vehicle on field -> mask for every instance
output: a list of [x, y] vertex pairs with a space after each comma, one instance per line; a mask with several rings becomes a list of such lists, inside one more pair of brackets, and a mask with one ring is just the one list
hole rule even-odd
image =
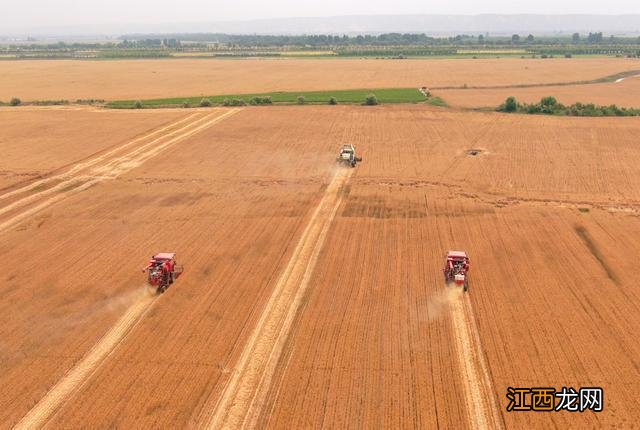
[[156, 287], [158, 293], [164, 293], [169, 286], [174, 283], [183, 271], [183, 267], [176, 264], [175, 252], [164, 252], [153, 255], [148, 264], [143, 270], [143, 272], [147, 271], [147, 281], [149, 285]]
[[346, 144], [341, 147], [340, 153], [337, 159], [338, 163], [350, 165], [351, 167], [355, 167], [357, 162], [361, 162], [362, 158], [356, 156], [355, 147], [351, 144]]
[[465, 251], [449, 251], [447, 254], [445, 264], [443, 270], [446, 284], [447, 283], [455, 282], [456, 285], [463, 286], [464, 292], [468, 291], [468, 272], [470, 268], [470, 259]]

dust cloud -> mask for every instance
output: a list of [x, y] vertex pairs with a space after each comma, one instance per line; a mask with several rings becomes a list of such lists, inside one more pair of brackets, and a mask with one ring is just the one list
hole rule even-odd
[[454, 283], [445, 284], [445, 288], [439, 289], [428, 297], [426, 308], [426, 319], [430, 322], [435, 322], [443, 317], [447, 317], [450, 309], [451, 305], [464, 296], [462, 287], [458, 286]]

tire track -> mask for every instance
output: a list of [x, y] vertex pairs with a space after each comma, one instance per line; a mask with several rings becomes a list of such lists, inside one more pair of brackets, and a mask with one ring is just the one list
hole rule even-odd
[[254, 427], [264, 404], [274, 375], [293, 322], [307, 289], [325, 239], [342, 199], [342, 190], [351, 175], [352, 169], [338, 171], [327, 188], [323, 197], [313, 214], [302, 235], [285, 269], [278, 280], [262, 314], [243, 349], [240, 357], [232, 375], [216, 405], [211, 411], [205, 411], [202, 417], [204, 427], [213, 429], [228, 428]]
[[[129, 152], [111, 159], [104, 154], [96, 160], [92, 160], [73, 167], [69, 172], [56, 176], [64, 178], [64, 180], [50, 188], [33, 193], [0, 208], [0, 216], [24, 207], [27, 208], [21, 212], [14, 214], [0, 223], [0, 232], [4, 231], [17, 223], [47, 207], [71, 195], [84, 190], [100, 182], [113, 179], [139, 166], [149, 159], [159, 154], [175, 144], [242, 110], [234, 109], [225, 112], [220, 115], [216, 113], [201, 117], [173, 131], [135, 148]], [[119, 147], [108, 154], [112, 155], [120, 151], [124, 147]], [[80, 174], [74, 174], [87, 168], [91, 168], [88, 172]], [[97, 162], [107, 160], [102, 165]], [[130, 146], [133, 141], [124, 146]], [[29, 184], [28, 189], [34, 189]], [[55, 195], [47, 199], [51, 194]], [[167, 136], [172, 138], [166, 140]]]
[[463, 389], [471, 428], [478, 429], [498, 429], [505, 428], [495, 398], [491, 380], [476, 325], [472, 307], [469, 297], [460, 288], [453, 286], [447, 286], [447, 296], [451, 311], [451, 318], [453, 325], [453, 333], [459, 364]]
[[15, 425], [14, 430], [25, 430], [43, 427], [54, 415], [68, 398], [81, 387], [108, 357], [125, 339], [151, 308], [159, 296], [149, 294], [146, 290], [137, 297], [124, 314], [116, 323], [73, 368], [68, 371], [22, 419]]
[[[153, 306], [159, 296], [147, 294], [145, 289], [145, 293], [137, 295], [130, 306], [115, 324], [91, 349], [74, 367], [70, 369], [18, 423], [15, 429], [29, 429], [43, 427], [72, 395], [86, 383], [99, 367], [127, 337]], [[72, 190], [52, 197], [0, 224], [1, 231], [32, 214], [52, 204], [65, 198], [70, 194], [84, 190], [98, 182], [108, 179], [112, 179], [130, 170], [167, 149], [178, 142], [236, 113], [242, 109], [235, 109], [226, 112], [221, 115], [211, 115], [205, 116], [182, 128], [184, 132], [158, 145], [154, 142], [147, 144], [100, 167], [104, 176], [82, 176], [74, 180], [90, 178]]]
[[33, 182], [20, 188], [9, 191], [0, 195], [0, 201], [18, 194], [30, 191], [42, 186], [47, 183], [57, 179], [69, 177], [81, 170], [90, 167], [108, 157], [139, 142], [149, 138], [183, 123], [198, 115], [193, 114], [186, 117], [131, 141], [101, 154], [94, 158], [74, 164], [69, 171], [44, 178]]
[[[101, 160], [106, 160], [106, 166], [110, 165], [126, 157], [130, 157], [170, 136], [185, 130], [205, 120], [207, 116], [203, 116], [186, 125], [163, 135], [149, 142], [144, 143], [142, 146], [135, 147], [132, 151], [111, 159], [107, 157], [116, 154], [126, 148], [157, 133], [155, 132], [114, 149], [93, 159], [74, 165], [69, 171], [36, 182], [20, 189], [16, 190], [0, 195], [0, 200], [33, 190], [38, 190], [48, 183], [58, 180], [63, 181], [52, 188], [37, 192], [15, 202], [8, 206], [14, 206], [25, 200], [48, 193], [62, 188], [78, 178], [84, 178], [78, 173], [84, 170], [94, 166], [93, 171], [95, 172], [100, 171], [103, 166], [98, 164]], [[178, 125], [184, 121], [179, 121], [171, 125], [173, 126]], [[160, 130], [165, 130], [169, 127], [166, 127]]]

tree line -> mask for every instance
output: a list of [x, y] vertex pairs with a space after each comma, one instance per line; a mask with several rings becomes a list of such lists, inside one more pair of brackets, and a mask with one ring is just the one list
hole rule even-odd
[[127, 43], [161, 44], [165, 41], [179, 41], [199, 42], [205, 44], [222, 44], [234, 47], [275, 47], [294, 46], [317, 47], [362, 46], [393, 46], [484, 45], [488, 46], [510, 44], [531, 44], [535, 45], [564, 44], [599, 44], [603, 43], [616, 44], [640, 44], [640, 37], [617, 37], [611, 36], [607, 38], [601, 32], [584, 35], [577, 33], [572, 35], [535, 37], [531, 34], [524, 36], [517, 34], [507, 37], [503, 36], [475, 35], [462, 34], [454, 36], [442, 37], [433, 37], [423, 33], [385, 33], [377, 35], [269, 35], [233, 35], [221, 33], [154, 34], [148, 35], [140, 34], [124, 35], [120, 39]]

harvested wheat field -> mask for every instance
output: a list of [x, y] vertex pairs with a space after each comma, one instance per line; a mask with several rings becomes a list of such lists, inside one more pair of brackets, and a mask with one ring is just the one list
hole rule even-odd
[[7, 101], [12, 97], [19, 97], [24, 100], [79, 99], [139, 99], [277, 91], [302, 91], [394, 87], [481, 86], [569, 82], [596, 79], [626, 71], [640, 69], [640, 62], [635, 59], [613, 58], [561, 59], [502, 58], [498, 59], [422, 59], [400, 60], [327, 59], [251, 59], [234, 61], [215, 59], [170, 59], [106, 61], [54, 60], [0, 61], [0, 100]]
[[[66, 111], [40, 117], [32, 111], [10, 113], [22, 124], [24, 168], [44, 173], [0, 192], [0, 255], [7, 268], [0, 290], [0, 408], [0, 427], [129, 428], [187, 427], [210, 428], [408, 427], [495, 428], [630, 426], [640, 419], [634, 389], [640, 382], [640, 346], [635, 338], [640, 325], [640, 276], [634, 264], [640, 252], [639, 118], [564, 118], [449, 111], [421, 106], [290, 106], [117, 113]], [[606, 404], [603, 412], [506, 412], [508, 387], [603, 387]], [[141, 270], [151, 253], [174, 250], [186, 270], [163, 295], [148, 291]], [[443, 284], [443, 257], [448, 249], [465, 249], [472, 258], [469, 293]], [[50, 124], [52, 143], [73, 123], [72, 136], [52, 160], [38, 160], [41, 123]], [[353, 143], [364, 160], [354, 169], [336, 166], [336, 152], [342, 143]], [[115, 126], [128, 114], [133, 126]], [[2, 149], [16, 140], [3, 134]], [[57, 115], [69, 115], [63, 124], [56, 124]], [[90, 138], [92, 148], [81, 147]]]
[[489, 107], [496, 108], [508, 97], [515, 96], [519, 102], [530, 103], [538, 103], [542, 97], [553, 96], [565, 104], [572, 104], [577, 102], [594, 104], [607, 106], [613, 104], [623, 107], [630, 107], [635, 108], [640, 107], [640, 75], [605, 83], [580, 85], [542, 86], [523, 88], [473, 89], [455, 89], [434, 91], [435, 94], [445, 99], [449, 105], [456, 107], [475, 108]]

